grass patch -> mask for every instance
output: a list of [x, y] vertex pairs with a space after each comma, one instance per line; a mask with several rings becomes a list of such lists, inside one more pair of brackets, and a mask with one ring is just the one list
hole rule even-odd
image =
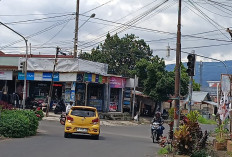
[[169, 153], [167, 149], [168, 148], [163, 147], [165, 148], [161, 148], [158, 152], [159, 156], [160, 155], [168, 154]]
[[217, 124], [217, 122], [215, 120], [207, 119], [202, 116], [199, 116], [198, 118], [198, 122], [202, 124]]

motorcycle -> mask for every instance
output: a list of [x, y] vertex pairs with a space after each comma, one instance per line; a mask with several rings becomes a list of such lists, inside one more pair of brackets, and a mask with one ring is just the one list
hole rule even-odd
[[164, 120], [167, 120], [169, 118], [169, 114], [168, 113], [164, 113], [161, 115]]
[[57, 114], [59, 112], [65, 112], [66, 108], [65, 104], [62, 98], [57, 104], [54, 110], [54, 114]]
[[152, 136], [151, 135], [153, 143], [155, 143], [156, 140], [158, 142], [163, 133], [164, 128], [161, 123], [155, 122], [153, 122], [151, 126], [151, 130]]
[[60, 123], [63, 125], [65, 125], [66, 117], [66, 112], [62, 112], [61, 116], [60, 117]]

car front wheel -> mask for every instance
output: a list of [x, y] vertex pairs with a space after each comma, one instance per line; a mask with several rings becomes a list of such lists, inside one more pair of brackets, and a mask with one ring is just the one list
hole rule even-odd
[[71, 133], [66, 133], [65, 131], [64, 136], [64, 138], [69, 138], [71, 135]]

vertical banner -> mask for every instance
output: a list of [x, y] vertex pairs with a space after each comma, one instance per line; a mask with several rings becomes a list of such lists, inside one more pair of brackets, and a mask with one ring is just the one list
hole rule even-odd
[[229, 75], [222, 74], [221, 77], [221, 88], [222, 92], [221, 99], [219, 107], [218, 112], [220, 116], [220, 118], [223, 122], [229, 115], [229, 111], [231, 110], [230, 98], [229, 98], [231, 86], [230, 77]]
[[71, 90], [70, 101], [76, 102], [75, 101], [75, 94], [76, 82], [72, 82], [71, 86]]
[[96, 82], [96, 74], [92, 74], [92, 82]]

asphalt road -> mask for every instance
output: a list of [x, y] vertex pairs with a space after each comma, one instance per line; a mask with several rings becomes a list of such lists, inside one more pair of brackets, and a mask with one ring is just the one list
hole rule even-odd
[[[36, 136], [24, 138], [16, 139], [8, 139], [0, 141], [0, 156], [4, 157], [57, 157], [73, 156], [80, 157], [155, 157], [160, 147], [157, 143], [153, 144], [150, 135], [150, 129], [149, 125], [127, 126], [101, 126], [101, 134], [99, 140], [94, 140], [87, 136], [73, 136], [72, 138], [64, 139], [63, 134], [64, 126], [60, 125], [58, 121], [50, 121], [44, 120], [40, 122], [38, 133]], [[169, 127], [166, 127], [165, 131], [168, 131]]]

